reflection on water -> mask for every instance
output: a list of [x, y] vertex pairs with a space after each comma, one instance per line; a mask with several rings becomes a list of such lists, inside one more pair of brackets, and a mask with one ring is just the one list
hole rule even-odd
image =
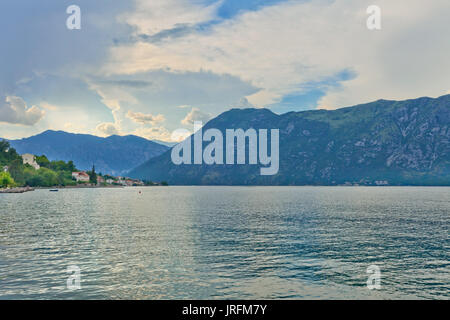
[[[448, 299], [450, 295], [449, 247], [450, 201], [450, 188], [279, 187], [149, 187], [117, 189], [71, 189], [53, 193], [43, 190], [22, 194], [0, 195], [0, 298], [73, 299], [231, 299], [374, 298], [432, 298]], [[81, 289], [73, 291], [66, 289], [67, 269], [71, 264], [81, 268]], [[381, 268], [381, 290], [369, 290], [366, 286], [368, 275], [365, 270], [373, 263]]]

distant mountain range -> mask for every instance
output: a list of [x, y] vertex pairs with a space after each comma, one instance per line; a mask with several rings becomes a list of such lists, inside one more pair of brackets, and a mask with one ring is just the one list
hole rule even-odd
[[73, 160], [77, 168], [81, 170], [90, 170], [94, 164], [97, 171], [105, 174], [120, 175], [124, 175], [130, 170], [150, 159], [163, 153], [169, 149], [167, 146], [132, 135], [126, 136], [119, 136], [115, 135], [107, 138], [84, 134], [75, 134], [62, 131], [53, 131], [49, 130], [31, 137], [18, 140], [9, 140], [11, 146], [17, 150], [19, 154], [28, 153], [39, 155], [46, 155], [49, 160], [62, 160], [66, 161]]
[[190, 185], [340, 185], [344, 184], [375, 185], [450, 185], [450, 94], [437, 98], [424, 98], [402, 101], [390, 101], [384, 100], [331, 111], [321, 110], [294, 112], [278, 115], [266, 109], [233, 109], [220, 115], [206, 124], [204, 129], [217, 128], [225, 135], [225, 129], [280, 129], [280, 166], [278, 174], [271, 176], [260, 176], [259, 165], [173, 165], [170, 151], [151, 159], [130, 172], [131, 177], [159, 181], [166, 180], [169, 184]]

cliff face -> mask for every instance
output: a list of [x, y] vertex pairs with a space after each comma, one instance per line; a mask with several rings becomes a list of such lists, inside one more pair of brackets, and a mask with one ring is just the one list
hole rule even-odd
[[225, 137], [225, 129], [280, 129], [280, 168], [278, 174], [271, 176], [260, 176], [259, 171], [260, 166], [250, 165], [184, 165], [176, 166], [171, 162], [170, 151], [152, 159], [130, 172], [133, 177], [159, 181], [165, 180], [172, 184], [279, 185], [325, 185], [348, 184], [375, 185], [450, 185], [450, 94], [436, 99], [424, 98], [402, 101], [390, 101], [382, 100], [362, 105], [330, 111], [318, 110], [277, 115], [265, 109], [231, 109], [207, 123], [204, 129], [216, 128], [222, 131]]

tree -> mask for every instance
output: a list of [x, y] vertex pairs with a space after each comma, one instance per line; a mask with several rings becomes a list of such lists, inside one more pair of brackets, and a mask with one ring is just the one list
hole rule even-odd
[[50, 162], [46, 156], [44, 155], [40, 155], [42, 156], [36, 156], [36, 161], [40, 166], [41, 167], [51, 168], [50, 167]]
[[15, 185], [14, 179], [11, 176], [9, 172], [0, 172], [0, 187], [4, 188], [16, 186]]
[[90, 183], [95, 184], [97, 184], [97, 175], [95, 171], [95, 167], [93, 164], [92, 170], [89, 172], [88, 172], [90, 179]]
[[26, 180], [26, 184], [30, 186], [35, 187], [39, 186], [48, 187], [55, 186], [59, 184], [58, 175], [57, 173], [47, 168], [42, 167], [38, 170], [34, 170], [33, 168], [25, 168], [24, 173]]
[[22, 160], [21, 160], [18, 159], [11, 162], [8, 170], [13, 179], [19, 184], [21, 185], [25, 183], [24, 169], [25, 167], [23, 164]]
[[9, 142], [5, 140], [1, 140], [3, 141], [0, 141], [0, 166], [9, 165], [12, 161], [17, 160], [21, 160], [21, 159], [20, 155], [18, 155], [15, 149], [11, 148]]
[[10, 147], [10, 145], [8, 141], [4, 140], [0, 141], [0, 152], [6, 152]]
[[72, 172], [78, 171], [77, 170], [72, 160], [70, 160], [69, 162], [68, 160], [67, 167], [67, 171]]

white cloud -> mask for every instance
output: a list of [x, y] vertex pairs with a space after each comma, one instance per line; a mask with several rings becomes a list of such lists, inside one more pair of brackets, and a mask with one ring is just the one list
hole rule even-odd
[[112, 123], [100, 123], [96, 128], [97, 132], [102, 136], [120, 135], [120, 131], [119, 128], [117, 128], [116, 124]]
[[101, 98], [101, 102], [110, 109], [115, 123], [103, 123], [97, 126], [96, 130], [100, 132], [104, 135], [108, 135], [119, 134], [122, 128], [122, 120], [124, 119], [126, 110], [123, 110], [122, 105], [134, 105], [140, 102], [131, 94], [129, 89], [127, 86], [123, 86], [120, 82], [109, 81], [100, 81], [96, 82], [89, 79], [88, 83], [90, 89], [96, 92]]
[[151, 114], [146, 114], [139, 112], [134, 112], [130, 110], [129, 110], [127, 114], [127, 117], [135, 122], [143, 125], [147, 124], [154, 125], [165, 121], [165, 119], [164, 115], [160, 114], [159, 114], [155, 116]]
[[171, 142], [172, 141], [171, 137], [171, 133], [165, 128], [163, 127], [156, 127], [148, 128], [142, 127], [137, 129], [132, 133], [135, 135], [143, 137], [150, 140], [158, 140], [167, 142]]
[[[118, 22], [115, 13], [130, 9], [113, 10], [118, 4], [110, 6], [111, 12], [99, 21], [95, 20], [102, 27], [95, 34], [106, 41], [96, 41], [95, 50], [75, 51], [74, 47], [86, 48], [90, 46], [68, 45], [65, 41], [58, 41], [58, 47], [69, 49], [71, 59], [61, 59], [67, 64], [64, 68], [56, 55], [45, 54], [38, 65], [27, 55], [16, 61], [4, 56], [5, 66], [27, 70], [26, 72], [6, 72], [17, 76], [7, 80], [0, 94], [21, 96], [8, 102], [0, 101], [0, 117], [2, 136], [20, 136], [34, 134], [50, 127], [106, 135], [139, 132], [149, 137], [168, 139], [168, 131], [179, 127], [181, 118], [189, 127], [195, 118], [202, 120], [198, 113], [216, 115], [231, 107], [258, 107], [274, 105], [287, 95], [317, 89], [317, 82], [327, 93], [319, 102], [319, 107], [331, 109], [379, 99], [403, 99], [421, 96], [437, 96], [449, 91], [450, 58], [449, 24], [450, 8], [447, 0], [376, 0], [382, 11], [382, 31], [369, 31], [366, 26], [366, 8], [375, 3], [371, 0], [339, 0], [285, 1], [253, 11], [244, 11], [230, 19], [217, 18], [218, 1], [207, 7], [204, 0], [136, 0], [134, 11], [121, 15]], [[328, 85], [325, 80], [335, 77], [345, 69], [356, 76], [337, 85]], [[18, 56], [25, 52], [47, 52], [49, 47], [39, 45], [29, 50], [16, 49], [2, 52]], [[28, 108], [23, 100], [27, 101], [45, 96], [48, 101]], [[33, 61], [33, 66], [20, 68], [27, 61]], [[60, 74], [51, 83], [49, 74]], [[109, 47], [107, 56], [103, 60], [104, 47]], [[86, 91], [84, 80], [95, 94]], [[118, 40], [111, 47], [111, 36]], [[163, 127], [159, 127], [163, 116], [166, 120]], [[133, 44], [127, 39], [142, 39]], [[138, 116], [127, 118], [129, 111]], [[93, 40], [83, 37], [83, 44]], [[156, 127], [138, 129], [139, 125]], [[123, 27], [122, 21], [133, 28]], [[52, 61], [42, 63], [52, 56]], [[201, 108], [197, 111], [190, 106]], [[10, 123], [28, 125], [19, 126]]]
[[30, 126], [35, 124], [44, 117], [45, 112], [36, 106], [28, 107], [25, 102], [21, 97], [11, 96], [6, 96], [5, 102], [0, 104], [0, 122]]
[[188, 130], [183, 128], [181, 128], [174, 130], [171, 134], [171, 142], [182, 142], [192, 134], [192, 132]]
[[120, 20], [136, 28], [137, 34], [153, 35], [164, 30], [173, 29], [180, 26], [189, 26], [208, 21], [214, 18], [218, 7], [222, 1], [218, 1], [211, 5], [205, 7], [190, 0], [165, 0], [159, 1], [135, 0], [136, 11], [123, 15]]
[[212, 118], [212, 115], [208, 113], [202, 112], [200, 109], [196, 108], [192, 108], [190, 112], [187, 114], [185, 118], [181, 120], [181, 123], [185, 125], [193, 125], [195, 121], [200, 121], [204, 124]]
[[[334, 108], [382, 98], [391, 99], [403, 99], [426, 95], [439, 96], [448, 90], [450, 67], [450, 44], [448, 40], [450, 7], [447, 0], [424, 1], [420, 0], [379, 0], [376, 4], [382, 8], [382, 31], [369, 31], [366, 26], [366, 9], [373, 1], [359, 0], [339, 0], [333, 1], [319, 0], [306, 2], [290, 1], [243, 14], [214, 26], [207, 32], [192, 32], [182, 37], [166, 39], [157, 43], [140, 42], [112, 48], [109, 61], [104, 69], [106, 73], [132, 74], [138, 72], [165, 69], [175, 72], [197, 72], [205, 70], [220, 74], [231, 74], [261, 89], [258, 93], [248, 96], [249, 102], [257, 106], [263, 106], [278, 102], [284, 95], [301, 91], [305, 84], [325, 80], [345, 70], [351, 70], [357, 77], [336, 87], [331, 87], [325, 97], [320, 101], [320, 105]], [[129, 23], [151, 34], [177, 25], [177, 11], [172, 12], [162, 5], [168, 22], [165, 26], [159, 13], [149, 22], [129, 16]], [[181, 16], [179, 23], [193, 23], [204, 20], [213, 15], [212, 11], [205, 14], [200, 10], [194, 19]], [[171, 0], [168, 5], [172, 8], [187, 2]], [[162, 3], [150, 2], [156, 7]]]
[[55, 105], [50, 104], [46, 102], [42, 102], [41, 104], [40, 102], [40, 107], [44, 108], [45, 109], [53, 111], [60, 110], [60, 107]]
[[238, 108], [242, 109], [247, 108], [255, 108], [255, 106], [248, 101], [248, 99], [244, 97], [245, 98], [241, 98], [239, 102], [231, 107], [234, 108]]

